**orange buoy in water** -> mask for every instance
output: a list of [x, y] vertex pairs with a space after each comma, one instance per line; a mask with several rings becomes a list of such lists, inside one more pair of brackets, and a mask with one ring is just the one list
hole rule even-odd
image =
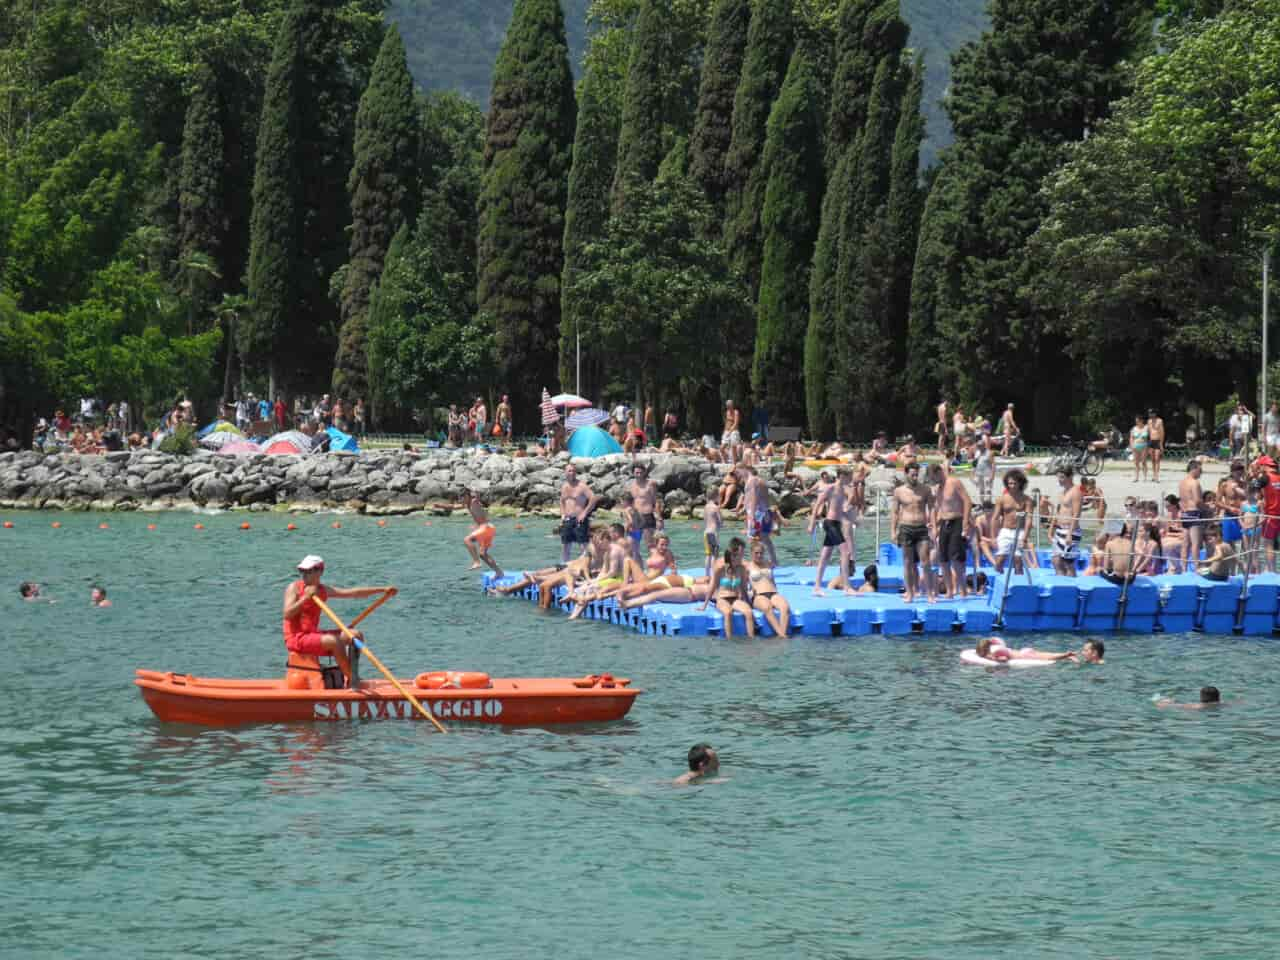
[[104, 530], [109, 529], [109, 525], [104, 522], [99, 524], [99, 529]]
[[379, 527], [385, 527], [387, 524], [387, 520], [381, 519], [376, 522]]
[[57, 529], [61, 527], [61, 523], [59, 521], [55, 521], [51, 523], [51, 528]]
[[294, 523], [288, 523], [286, 529], [286, 530], [290, 531], [294, 531], [298, 528]]
[[520, 523], [516, 523], [513, 528], [517, 530], [522, 530], [524, 529], [524, 525]]
[[201, 523], [194, 524], [194, 529], [198, 531], [204, 529], [204, 525]]
[[432, 522], [431, 520], [427, 520], [426, 522], [425, 520], [424, 526], [432, 526]]
[[337, 529], [341, 528], [341, 523], [337, 521], [336, 521], [332, 524], [332, 528]]
[[147, 529], [153, 531], [157, 529], [157, 528], [156, 524], [152, 523], [147, 525]]
[[3, 526], [6, 529], [10, 529], [14, 527], [13, 521], [4, 521]]
[[251, 529], [251, 525], [247, 522], [243, 522], [240, 526], [240, 530], [247, 530]]

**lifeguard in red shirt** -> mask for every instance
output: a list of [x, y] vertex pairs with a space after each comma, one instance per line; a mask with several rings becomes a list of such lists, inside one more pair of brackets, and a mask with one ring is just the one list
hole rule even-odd
[[[366, 587], [344, 588], [327, 587], [320, 581], [324, 570], [324, 559], [316, 555], [307, 555], [297, 566], [301, 579], [290, 584], [285, 590], [283, 606], [283, 630], [286, 649], [292, 652], [313, 656], [331, 656], [336, 659], [350, 687], [354, 689], [359, 684], [356, 650], [338, 630], [320, 630], [321, 611], [312, 598], [317, 597], [326, 602], [332, 599], [362, 598], [384, 593], [394, 595], [397, 591], [395, 587]], [[363, 640], [363, 634], [357, 631], [355, 635]]]

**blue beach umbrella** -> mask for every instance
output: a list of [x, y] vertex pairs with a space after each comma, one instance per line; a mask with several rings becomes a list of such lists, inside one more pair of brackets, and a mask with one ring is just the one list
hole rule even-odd
[[331, 438], [329, 450], [334, 451], [340, 451], [359, 452], [359, 447], [357, 442], [354, 437], [339, 430], [333, 427], [329, 427], [326, 431]]
[[623, 452], [619, 443], [606, 432], [594, 426], [587, 426], [577, 429], [568, 440], [567, 448], [571, 455], [578, 457], [593, 458]]

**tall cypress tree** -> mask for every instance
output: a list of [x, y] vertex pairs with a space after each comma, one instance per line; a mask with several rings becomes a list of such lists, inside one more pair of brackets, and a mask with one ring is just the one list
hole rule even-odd
[[958, 250], [959, 232], [968, 218], [965, 208], [966, 194], [961, 168], [944, 153], [924, 204], [912, 273], [904, 380], [906, 395], [903, 412], [907, 424], [927, 424], [933, 408], [932, 395], [940, 390], [955, 398], [957, 368], [964, 365], [986, 366], [985, 352], [969, 354], [959, 365], [938, 345], [942, 311], [958, 299], [959, 291], [952, 286], [959, 278]]
[[890, 163], [902, 92], [902, 70], [898, 51], [883, 58], [878, 66], [868, 102], [866, 123], [861, 137], [857, 172], [841, 223], [836, 293], [837, 301], [833, 325], [836, 365], [827, 382], [837, 431], [844, 436], [870, 436], [885, 405], [892, 405], [891, 391], [898, 372], [887, 367], [891, 354], [883, 340], [879, 304], [868, 292], [867, 285], [887, 267], [887, 236], [880, 212], [888, 197]]
[[701, 187], [715, 209], [719, 209], [725, 193], [725, 160], [731, 141], [733, 104], [741, 75], [751, 15], [751, 0], [717, 0], [712, 15], [703, 62], [695, 120], [689, 144], [689, 174]]
[[1018, 401], [1024, 430], [1065, 424], [1073, 378], [1071, 366], [1061, 362], [1061, 343], [1048, 329], [1046, 316], [1026, 297], [1034, 267], [1025, 245], [1046, 214], [1043, 179], [1061, 162], [1068, 144], [1077, 141], [1109, 115], [1111, 103], [1130, 89], [1129, 64], [1152, 43], [1152, 5], [1144, 0], [1083, 0], [1065, 5], [1055, 0], [992, 0], [990, 32], [955, 55], [948, 109], [957, 139], [947, 158], [969, 199], [964, 205], [966, 220], [954, 234], [957, 249], [931, 261], [949, 263], [958, 273], [935, 286], [955, 293], [953, 302], [938, 305], [939, 333], [952, 358], [967, 358], [985, 350], [984, 367], [951, 361], [946, 374], [956, 380], [965, 399], [990, 409], [1009, 400]]
[[345, 184], [352, 165], [352, 143], [356, 97], [353, 84], [365, 73], [366, 64], [347, 58], [353, 46], [333, 0], [299, 0], [282, 18], [268, 71], [257, 149], [251, 224], [249, 279], [251, 315], [240, 327], [243, 354], [266, 359], [273, 393], [281, 384], [315, 390], [329, 385], [339, 316], [329, 293], [329, 280], [347, 258], [346, 230], [350, 215]]
[[477, 307], [494, 325], [500, 371], [511, 396], [518, 425], [532, 423], [542, 387], [553, 382], [557, 365], [565, 207], [576, 119], [576, 108], [562, 13], [558, 0], [516, 0], [513, 16], [495, 66], [487, 126], [479, 214]]
[[266, 356], [271, 390], [275, 394], [281, 373], [281, 349], [286, 341], [291, 313], [299, 299], [302, 219], [301, 175], [298, 165], [299, 110], [297, 105], [304, 74], [301, 29], [302, 7], [292, 8], [283, 18], [268, 69], [257, 148], [250, 233], [250, 255], [248, 277], [249, 314], [240, 320], [237, 331], [241, 356]]
[[[888, 267], [884, 274], [864, 273], [864, 282], [878, 282], [883, 285], [879, 299], [884, 303], [883, 335], [891, 350], [889, 368], [898, 372], [905, 369], [909, 322], [911, 287], [923, 202], [919, 171], [920, 151], [925, 135], [925, 119], [922, 109], [925, 68], [923, 56], [917, 55], [899, 108], [899, 118], [891, 155], [889, 196], [885, 212]], [[894, 384], [902, 402], [894, 404], [893, 426], [901, 426], [902, 418], [911, 403], [919, 403], [919, 399], [908, 394], [901, 379], [895, 377]]]
[[756, 298], [762, 254], [760, 217], [765, 191], [765, 178], [760, 166], [771, 108], [781, 88], [792, 52], [794, 35], [791, 0], [754, 0], [741, 77], [735, 94], [730, 147], [725, 159], [725, 241], [733, 265], [744, 279], [750, 300]]
[[664, 71], [668, 57], [668, 30], [672, 18], [669, 0], [643, 0], [632, 39], [618, 143], [618, 151], [611, 196], [613, 213], [620, 216], [625, 209], [628, 190], [634, 186], [647, 184], [655, 178], [663, 158]]
[[179, 260], [185, 268], [184, 288], [192, 318], [205, 316], [222, 285], [212, 271], [225, 279], [226, 275], [221, 259], [228, 232], [228, 215], [223, 205], [225, 164], [222, 107], [215, 75], [206, 64], [196, 71], [194, 92], [186, 114], [183, 133], [178, 201], [179, 229]]
[[866, 122], [866, 111], [877, 64], [886, 54], [899, 50], [906, 41], [907, 27], [898, 14], [898, 0], [844, 0], [839, 10], [835, 69], [827, 124], [826, 151], [828, 178], [810, 281], [810, 315], [805, 341], [804, 366], [807, 422], [812, 436], [829, 436], [835, 419], [829, 402], [828, 383], [834, 364], [833, 342], [841, 229], [859, 170], [861, 132]]
[[762, 165], [768, 179], [762, 216], [764, 247], [752, 379], [756, 401], [781, 421], [796, 423], [803, 414], [803, 349], [808, 316], [808, 277], [819, 220], [823, 188], [822, 123], [819, 95], [805, 49], [797, 48], [791, 60], [784, 85], [770, 113]]
[[603, 239], [609, 216], [611, 183], [618, 151], [619, 115], [612, 107], [613, 100], [604, 88], [609, 80], [600, 69], [589, 64], [579, 87], [579, 105], [565, 216], [563, 289], [560, 337], [560, 383], [566, 385], [576, 382], [577, 346], [580, 341], [585, 345], [583, 388], [586, 396], [594, 397], [602, 387], [608, 352], [600, 349], [592, 314], [575, 294], [573, 280], [582, 266], [582, 252], [586, 244]]
[[369, 296], [381, 273], [389, 243], [402, 225], [414, 223], [419, 194], [416, 170], [419, 146], [419, 121], [413, 81], [408, 69], [404, 45], [394, 25], [386, 33], [357, 111], [354, 147], [355, 156], [348, 183], [352, 214], [349, 254], [340, 301], [342, 326], [333, 375], [333, 393], [349, 398], [364, 397], [368, 389], [368, 365], [366, 347]]

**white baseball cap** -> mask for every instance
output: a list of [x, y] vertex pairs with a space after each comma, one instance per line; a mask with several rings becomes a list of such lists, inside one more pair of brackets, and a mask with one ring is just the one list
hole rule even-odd
[[297, 566], [298, 571], [309, 571], [316, 568], [323, 568], [325, 564], [323, 558], [317, 555], [307, 555], [301, 560]]

